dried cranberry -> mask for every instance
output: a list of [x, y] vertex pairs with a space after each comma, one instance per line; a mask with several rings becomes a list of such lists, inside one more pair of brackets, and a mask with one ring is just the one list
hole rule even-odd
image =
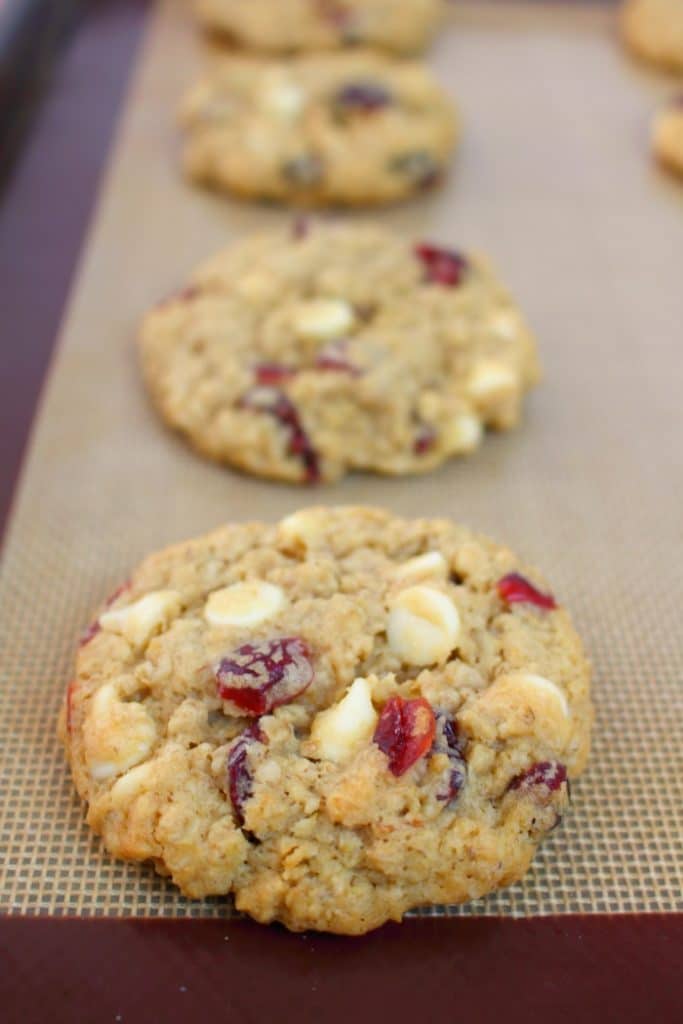
[[351, 113], [372, 114], [392, 104], [393, 97], [390, 91], [380, 83], [369, 80], [348, 83], [334, 94], [333, 103], [335, 110], [343, 114]]
[[497, 589], [501, 598], [508, 604], [519, 603], [530, 603], [542, 608], [551, 610], [557, 608], [557, 604], [553, 596], [540, 591], [528, 580], [519, 573], [511, 573], [498, 580]]
[[73, 696], [76, 688], [77, 680], [73, 680], [67, 685], [66, 696], [66, 726], [68, 735], [72, 732], [73, 722]]
[[254, 370], [255, 376], [258, 384], [266, 386], [277, 384], [292, 377], [296, 374], [296, 370], [283, 364], [273, 363], [262, 363], [255, 365]]
[[[90, 624], [81, 636], [79, 643], [79, 647], [84, 647], [102, 630], [98, 618]], [[130, 581], [125, 581], [109, 596], [105, 602], [105, 608], [109, 608], [121, 596], [130, 588]]]
[[437, 436], [434, 428], [427, 424], [420, 424], [417, 431], [414, 441], [414, 453], [420, 455], [425, 454], [432, 450], [436, 444]]
[[415, 187], [421, 190], [426, 190], [438, 184], [442, 176], [442, 169], [430, 153], [420, 150], [400, 154], [390, 161], [390, 169], [411, 181]]
[[428, 752], [432, 746], [435, 736], [436, 722], [433, 710], [427, 700], [420, 698], [409, 700], [397, 696], [390, 699], [383, 708], [373, 737], [374, 741], [389, 759], [389, 770], [397, 777], [405, 773], [417, 760]]
[[557, 791], [567, 780], [566, 768], [562, 763], [554, 761], [538, 762], [516, 777], [509, 785], [509, 790], [520, 790], [524, 792], [528, 792], [541, 785], [551, 792]]
[[354, 17], [352, 11], [340, 0], [317, 0], [317, 6], [321, 18], [326, 21], [340, 31], [345, 32], [350, 32]]
[[453, 287], [461, 283], [468, 266], [466, 257], [457, 251], [443, 249], [427, 243], [416, 245], [415, 252], [424, 265], [428, 282]]
[[198, 287], [194, 285], [190, 285], [180, 290], [173, 292], [157, 303], [157, 308], [164, 308], [175, 303], [181, 303], [188, 302], [199, 295], [200, 291]]
[[443, 788], [437, 795], [437, 799], [444, 801], [451, 801], [457, 798], [466, 780], [467, 768], [464, 756], [464, 742], [458, 734], [457, 721], [442, 713], [438, 713], [436, 720], [436, 733], [432, 753], [442, 753], [447, 755], [449, 759], [448, 777]]
[[85, 646], [101, 631], [100, 621], [96, 620], [90, 624], [82, 634], [79, 641], [79, 647], [81, 648]]
[[126, 591], [130, 589], [131, 584], [129, 580], [127, 580], [119, 586], [112, 594], [110, 594], [105, 603], [107, 608], [114, 604], [117, 599], [123, 595]]
[[221, 660], [215, 670], [218, 693], [221, 699], [231, 701], [242, 710], [253, 715], [261, 715], [293, 700], [308, 688], [313, 680], [314, 672], [309, 648], [304, 641], [296, 637], [283, 637], [260, 643], [242, 645]]
[[301, 240], [309, 236], [311, 223], [309, 218], [305, 216], [297, 216], [294, 220], [292, 226], [292, 237], [296, 240]]
[[354, 309], [357, 319], [364, 322], [367, 322], [371, 320], [377, 311], [377, 307], [374, 303], [368, 302], [354, 304]]
[[228, 787], [230, 798], [240, 825], [244, 823], [243, 806], [251, 796], [253, 789], [253, 781], [249, 766], [249, 749], [254, 742], [263, 742], [263, 735], [257, 721], [246, 728], [229, 752], [227, 762]]
[[289, 453], [298, 456], [303, 462], [305, 480], [310, 483], [318, 483], [321, 477], [319, 458], [302, 424], [296, 407], [287, 396], [278, 390], [265, 388], [247, 392], [240, 401], [241, 407], [264, 412], [276, 418], [289, 434]]
[[315, 363], [316, 369], [325, 371], [342, 372], [357, 376], [360, 374], [360, 370], [348, 359], [347, 352], [347, 344], [344, 340], [332, 342], [325, 346], [318, 352]]

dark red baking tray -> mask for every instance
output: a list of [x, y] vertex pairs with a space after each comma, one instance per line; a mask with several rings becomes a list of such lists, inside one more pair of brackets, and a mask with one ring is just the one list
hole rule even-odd
[[[603, 1022], [669, 1024], [683, 1019], [680, 959], [683, 943], [682, 915], [623, 915], [546, 916], [528, 919], [466, 918], [409, 919], [401, 926], [390, 925], [362, 939], [290, 934], [277, 927], [263, 928], [247, 921], [106, 919], [0, 918], [0, 1019], [6, 1023], [123, 1021], [127, 1024], [212, 1019], [234, 1022], [439, 1021], [468, 1019], [479, 1024], [502, 1021]], [[28, 139], [3, 194], [0, 212], [0, 309], [2, 313], [0, 395], [0, 524], [6, 519], [22, 455], [77, 260], [98, 189], [120, 103], [149, 7], [141, 0], [93, 4], [62, 57]]]

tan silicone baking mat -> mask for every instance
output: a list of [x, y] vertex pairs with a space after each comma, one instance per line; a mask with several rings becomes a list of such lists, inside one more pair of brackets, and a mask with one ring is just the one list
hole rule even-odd
[[518, 432], [490, 438], [478, 454], [424, 478], [389, 480], [360, 475], [334, 487], [308, 491], [242, 477], [202, 461], [156, 421], [137, 378], [133, 342], [137, 321], [146, 306], [178, 285], [196, 261], [249, 230], [281, 225], [288, 214], [193, 191], [178, 178], [174, 105], [195, 71], [200, 48], [181, 2], [166, 0], [152, 20], [131, 89], [33, 441], [4, 554], [0, 600], [2, 797], [0, 801], [1, 911], [19, 914], [230, 916], [228, 900], [187, 901], [148, 867], [113, 862], [83, 824], [83, 810], [69, 782], [53, 726], [78, 637], [96, 605], [146, 552], [233, 519], [278, 517], [309, 501], [383, 503], [399, 513], [449, 515], [507, 542], [547, 572], [555, 591], [572, 609], [594, 663], [597, 722], [591, 769], [574, 788], [573, 810], [543, 848], [525, 882], [452, 913], [532, 915], [560, 912], [671, 911], [682, 908], [683, 484], [683, 189], [651, 167], [647, 153], [648, 117], [673, 83], [634, 69], [616, 47], [610, 11], [596, 7], [460, 4], [430, 58], [463, 111], [465, 131], [454, 174], [441, 192], [380, 215], [396, 228], [488, 251], [521, 301], [538, 333], [546, 375]]

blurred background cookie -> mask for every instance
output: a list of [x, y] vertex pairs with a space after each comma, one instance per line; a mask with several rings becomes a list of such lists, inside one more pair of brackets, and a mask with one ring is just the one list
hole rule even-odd
[[455, 108], [425, 65], [363, 52], [304, 57], [286, 61], [241, 57], [218, 58], [204, 80], [190, 91], [182, 105], [181, 120], [185, 136], [184, 169], [192, 180], [247, 197], [311, 205], [345, 204], [352, 205], [380, 204], [402, 199], [439, 184], [457, 135]]
[[652, 144], [654, 153], [659, 162], [664, 166], [683, 177], [683, 95], [680, 95], [657, 113], [654, 118], [652, 132]]
[[483, 261], [429, 244], [415, 245], [381, 228], [365, 225], [298, 225], [295, 235], [271, 234], [246, 239], [216, 257], [194, 275], [189, 288], [155, 308], [144, 321], [140, 341], [143, 372], [154, 402], [169, 425], [182, 432], [205, 455], [257, 475], [299, 482], [333, 480], [354, 469], [391, 474], [424, 473], [456, 455], [477, 449], [487, 428], [510, 429], [519, 421], [523, 395], [539, 377], [534, 342], [516, 305]]
[[620, 16], [622, 37], [629, 48], [635, 55], [665, 69], [683, 72], [683, 0], [626, 0], [622, 7]]
[[277, 53], [329, 49], [358, 45], [372, 46], [396, 52], [415, 52], [425, 47], [437, 27], [444, 0], [196, 0], [196, 13], [208, 29], [225, 35], [239, 45], [253, 50]]

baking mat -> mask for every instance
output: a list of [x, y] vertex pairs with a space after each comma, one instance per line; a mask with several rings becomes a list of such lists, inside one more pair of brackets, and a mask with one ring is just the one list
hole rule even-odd
[[519, 298], [538, 334], [546, 376], [517, 432], [489, 439], [479, 454], [423, 478], [388, 481], [365, 475], [313, 491], [260, 482], [203, 462], [158, 423], [145, 398], [135, 368], [133, 341], [138, 318], [147, 306], [179, 284], [195, 262], [246, 231], [282, 224], [289, 215], [276, 209], [235, 203], [185, 187], [176, 172], [178, 145], [171, 112], [200, 60], [199, 46], [179, 0], [164, 0], [151, 20], [34, 435], [4, 552], [0, 600], [1, 910], [11, 914], [193, 916], [231, 916], [226, 899], [189, 902], [148, 867], [112, 861], [84, 825], [53, 728], [78, 634], [96, 605], [146, 552], [233, 519], [280, 517], [308, 501], [381, 503], [404, 515], [450, 515], [509, 544], [548, 574], [554, 590], [572, 610], [595, 665], [596, 733], [590, 770], [574, 788], [573, 810], [541, 850], [525, 881], [499, 894], [446, 913], [528, 915], [569, 912], [671, 911], [682, 908], [683, 514], [681, 383], [683, 378], [683, 190], [650, 166], [646, 151], [648, 115], [672, 84], [633, 68], [615, 46], [610, 12], [594, 7], [459, 4], [430, 59], [463, 109], [465, 133], [455, 172], [440, 193], [376, 216], [400, 229], [488, 251]]

